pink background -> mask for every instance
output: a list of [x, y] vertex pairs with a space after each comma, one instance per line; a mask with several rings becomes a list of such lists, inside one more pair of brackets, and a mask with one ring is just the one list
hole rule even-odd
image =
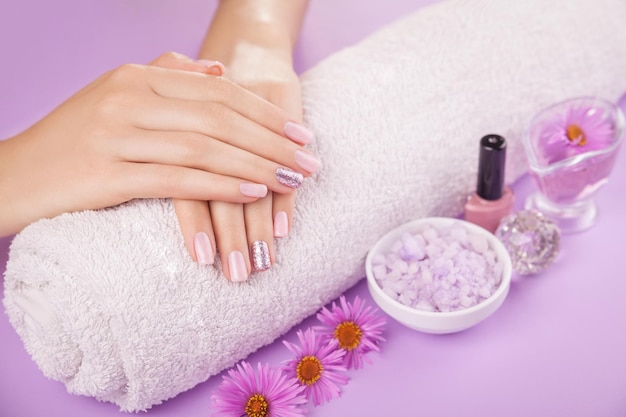
[[[374, 363], [350, 374], [352, 379], [341, 398], [311, 411], [310, 416], [520, 416], [617, 417], [626, 415], [626, 282], [623, 268], [626, 201], [626, 162], [620, 154], [612, 179], [599, 195], [600, 223], [588, 232], [563, 237], [561, 254], [555, 265], [541, 275], [523, 278], [515, 277], [509, 298], [495, 315], [470, 330], [455, 335], [435, 336], [412, 331], [389, 319], [382, 353], [370, 355]], [[60, 0], [48, 2], [25, 0], [18, 2], [3, 2], [0, 11], [0, 138], [6, 138], [29, 126], [74, 92], [105, 71], [125, 62], [146, 62], [165, 51], [174, 50], [194, 56], [217, 2], [206, 0]], [[29, 357], [4, 314], [0, 315], [0, 417], [81, 416], [99, 417], [121, 415], [115, 406], [68, 394], [61, 383], [46, 379]], [[332, 53], [359, 40], [380, 27], [434, 0], [388, 0], [381, 2], [352, 0], [312, 1], [296, 55], [298, 71], [304, 71]], [[148, 412], [149, 416], [208, 416], [209, 397], [221, 378], [216, 377]], [[289, 355], [279, 341], [249, 357], [250, 362], [267, 361], [277, 365]], [[514, 186], [518, 205], [535, 186], [526, 178]], [[0, 267], [3, 272], [11, 238], [0, 239]], [[347, 294], [349, 298], [358, 293], [372, 303], [363, 281]], [[297, 327], [304, 329], [313, 319]], [[295, 339], [292, 331], [286, 338]]]

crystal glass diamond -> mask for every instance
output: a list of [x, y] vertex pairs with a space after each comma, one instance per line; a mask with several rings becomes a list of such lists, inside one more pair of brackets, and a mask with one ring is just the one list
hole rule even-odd
[[559, 252], [560, 244], [560, 231], [555, 223], [536, 210], [522, 210], [506, 217], [502, 220], [495, 234], [503, 243], [511, 257], [513, 269], [521, 275], [535, 274], [549, 266], [556, 258]]

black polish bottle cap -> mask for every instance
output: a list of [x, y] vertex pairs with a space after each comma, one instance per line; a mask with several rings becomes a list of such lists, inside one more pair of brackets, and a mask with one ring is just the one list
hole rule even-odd
[[506, 141], [502, 136], [494, 134], [490, 134], [483, 137], [480, 142], [479, 162], [477, 187], [476, 192], [479, 197], [491, 201], [500, 199], [503, 193], [505, 177], [506, 147]]

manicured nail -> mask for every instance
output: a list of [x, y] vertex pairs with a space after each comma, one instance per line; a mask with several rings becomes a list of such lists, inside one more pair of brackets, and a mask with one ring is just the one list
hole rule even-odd
[[284, 211], [280, 211], [275, 214], [274, 221], [274, 236], [278, 238], [287, 237], [289, 229], [288, 228], [288, 214]]
[[244, 195], [250, 197], [265, 197], [268, 191], [267, 186], [262, 184], [250, 183], [241, 183], [239, 186], [240, 192]]
[[311, 173], [316, 173], [320, 166], [320, 160], [314, 155], [303, 150], [297, 150], [295, 153], [295, 162], [301, 167], [307, 171]]
[[253, 260], [253, 264], [256, 271], [263, 271], [269, 269], [271, 265], [271, 263], [268, 245], [265, 241], [258, 240], [253, 242], [252, 248]]
[[302, 144], [306, 144], [311, 143], [314, 139], [314, 134], [311, 130], [300, 124], [294, 122], [288, 121], [284, 127], [284, 132], [287, 137], [293, 141]]
[[238, 251], [232, 251], [229, 256], [229, 267], [231, 279], [234, 282], [241, 282], [246, 281], [248, 277], [247, 270], [245, 263], [244, 258], [242, 253]]
[[211, 244], [210, 240], [207, 234], [203, 232], [197, 232], [194, 238], [194, 246], [198, 264], [203, 265], [210, 265], [214, 263], [214, 253]]
[[282, 167], [276, 168], [276, 177], [278, 182], [286, 186], [291, 188], [296, 189], [302, 184], [303, 180], [303, 175], [290, 169]]
[[225, 72], [225, 68], [223, 64], [222, 63], [218, 61], [214, 61], [210, 60], [201, 59], [196, 61], [199, 64], [206, 66], [208, 69], [208, 73], [212, 75], [218, 76], [222, 76]]

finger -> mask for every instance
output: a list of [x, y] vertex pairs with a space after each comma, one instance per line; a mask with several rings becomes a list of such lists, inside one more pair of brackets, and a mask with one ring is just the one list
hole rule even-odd
[[308, 144], [314, 141], [314, 135], [313, 131], [305, 127], [303, 130], [304, 124], [302, 123], [303, 117], [301, 90], [299, 82], [295, 81], [282, 88], [275, 88], [270, 85], [258, 90], [254, 89], [251, 91], [259, 95], [286, 112], [293, 121], [298, 121], [299, 123], [290, 124], [284, 128], [287, 136], [297, 143], [304, 145]]
[[[166, 132], [139, 130], [135, 130], [127, 135], [117, 135], [109, 141], [110, 149], [120, 160], [135, 162], [144, 162], [191, 167], [218, 174], [241, 178], [246, 180], [265, 184], [274, 191], [282, 193], [290, 192], [301, 184], [303, 176], [292, 163], [290, 168], [286, 163], [276, 162], [269, 160], [250, 152], [198, 133], [188, 132]], [[286, 172], [297, 180], [293, 183], [286, 181], [282, 172]], [[293, 172], [283, 170], [287, 168]], [[303, 149], [296, 152], [305, 152]]]
[[186, 247], [192, 259], [201, 265], [213, 265], [215, 258], [215, 239], [212, 226], [208, 203], [204, 201], [174, 199], [173, 203]]
[[[296, 193], [294, 192], [289, 194], [273, 194], [272, 218], [273, 220], [273, 233], [275, 238], [287, 237], [291, 230], [295, 205]], [[284, 109], [297, 120], [302, 120], [302, 104], [299, 83], [293, 87], [289, 94], [283, 94], [275, 89], [269, 92], [268, 100], [273, 103]]]
[[309, 151], [247, 118], [227, 107], [218, 103], [201, 103], [196, 101], [172, 99], [157, 99], [144, 103], [143, 107], [135, 107], [133, 121], [134, 125], [139, 128], [151, 131], [158, 131], [195, 132], [216, 139], [220, 141], [255, 154], [308, 176], [316, 172], [320, 166], [320, 160]]
[[273, 231], [274, 237], [279, 238], [286, 237], [290, 232], [291, 228], [296, 197], [295, 192], [290, 194], [273, 194], [273, 205], [272, 209], [273, 215], [272, 214], [273, 222]]
[[270, 102], [287, 112], [293, 120], [301, 121], [303, 119], [302, 100], [300, 84], [297, 82], [290, 85], [288, 89], [282, 89], [272, 88], [265, 91], [261, 96], [265, 98]]
[[218, 61], [202, 60], [195, 60], [185, 55], [174, 52], [167, 52], [150, 62], [150, 65], [166, 68], [182, 70], [207, 74], [210, 75], [220, 76], [224, 74], [225, 68], [223, 64]]
[[198, 101], [219, 103], [279, 135], [283, 135], [298, 143], [305, 144], [313, 141], [313, 133], [307, 128], [295, 120], [285, 111], [235, 83], [222, 77], [208, 77], [204, 74], [188, 71], [151, 66], [125, 65], [115, 71], [123, 73], [117, 78], [145, 81], [153, 92], [163, 97]]
[[226, 276], [233, 282], [242, 282], [248, 279], [251, 269], [244, 220], [243, 205], [214, 201], [210, 201], [209, 205], [211, 213], [217, 248], [220, 258], [223, 271]]
[[244, 205], [244, 216], [246, 228], [247, 239], [252, 260], [252, 265], [255, 271], [263, 271], [269, 269], [274, 262], [273, 224], [272, 221], [272, 195], [271, 194], [254, 202]]
[[251, 183], [240, 179], [207, 172], [200, 170], [167, 165], [124, 162], [116, 165], [111, 171], [103, 174], [101, 189], [112, 188], [102, 195], [119, 195], [122, 202], [135, 198], [174, 198], [200, 200], [213, 200], [244, 203], [254, 201], [259, 198], [267, 195], [267, 187], [262, 184]]

